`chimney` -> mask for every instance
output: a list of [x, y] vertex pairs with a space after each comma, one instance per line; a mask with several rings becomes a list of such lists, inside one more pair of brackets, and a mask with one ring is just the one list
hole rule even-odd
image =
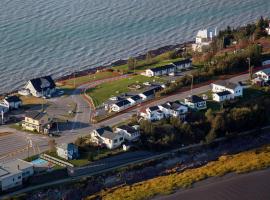
[[18, 164], [17, 166], [18, 170], [20, 170], [20, 166]]

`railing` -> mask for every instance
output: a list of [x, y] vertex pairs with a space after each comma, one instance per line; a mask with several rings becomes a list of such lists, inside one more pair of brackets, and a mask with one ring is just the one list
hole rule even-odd
[[50, 162], [54, 164], [56, 164], [60, 166], [66, 167], [69, 166], [67, 167], [72, 167], [73, 169], [74, 165], [70, 163], [54, 157], [46, 154], [41, 154], [40, 157], [41, 158]]

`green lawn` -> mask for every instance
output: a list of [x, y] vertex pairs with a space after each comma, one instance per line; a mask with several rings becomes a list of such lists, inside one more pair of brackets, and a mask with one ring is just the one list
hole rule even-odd
[[[148, 64], [145, 60], [137, 61], [137, 66], [135, 70], [136, 72], [144, 70], [150, 68], [154, 68], [160, 66], [161, 66], [172, 63], [173, 62], [180, 61], [178, 60], [183, 60], [183, 58], [169, 59], [164, 56], [161, 56], [161, 55], [154, 58], [152, 64]], [[119, 70], [125, 73], [129, 72], [133, 72], [133, 70], [128, 70], [128, 65], [126, 64], [124, 65], [113, 67], [113, 69]]]
[[102, 72], [97, 72], [97, 73], [84, 76], [82, 76], [66, 80], [59, 83], [62, 86], [68, 86], [74, 88], [74, 83], [76, 87], [82, 84], [87, 82], [99, 80], [107, 78], [114, 77], [119, 75], [120, 74], [116, 72], [104, 71], [100, 71]]
[[103, 102], [107, 101], [110, 97], [115, 96], [116, 96], [122, 93], [128, 92], [131, 90], [127, 87], [130, 85], [136, 83], [141, 84], [145, 82], [151, 82], [155, 81], [157, 82], [161, 82], [165, 81], [161, 78], [155, 77], [148, 77], [140, 75], [135, 75], [128, 78], [125, 78], [117, 80], [112, 82], [104, 83], [99, 85], [94, 88], [87, 90], [87, 94], [93, 99], [95, 106], [101, 105]]

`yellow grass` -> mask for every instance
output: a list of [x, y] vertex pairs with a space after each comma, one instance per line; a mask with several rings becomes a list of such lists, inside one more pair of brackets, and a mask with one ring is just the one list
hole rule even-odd
[[148, 199], [156, 195], [162, 195], [171, 193], [177, 189], [191, 187], [194, 182], [200, 181], [209, 177], [222, 176], [230, 172], [241, 173], [249, 172], [254, 170], [258, 170], [266, 168], [270, 166], [270, 144], [268, 146], [254, 150], [252, 150], [233, 155], [222, 156], [216, 161], [211, 162], [204, 166], [199, 168], [191, 169], [185, 171], [181, 173], [177, 173], [165, 176], [159, 177], [149, 180], [134, 184], [130, 186], [125, 186], [118, 188], [110, 190], [103, 191], [95, 196], [91, 196], [87, 198], [89, 200], [94, 198], [99, 195], [105, 200], [123, 200], [121, 199], [130, 200], [139, 200]]
[[38, 98], [33, 96], [20, 96], [21, 99], [24, 106], [33, 105], [39, 105], [43, 103], [44, 104], [48, 103], [47, 102], [47, 100], [42, 98]]

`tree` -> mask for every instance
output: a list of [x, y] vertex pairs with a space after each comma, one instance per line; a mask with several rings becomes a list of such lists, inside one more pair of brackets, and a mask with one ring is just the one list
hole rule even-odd
[[134, 70], [135, 72], [136, 64], [136, 59], [132, 57], [131, 56], [128, 60], [127, 65], [128, 65], [128, 69], [130, 70]]
[[215, 131], [212, 130], [206, 135], [205, 140], [207, 144], [209, 144], [214, 141], [217, 137], [217, 136]]
[[208, 122], [211, 122], [214, 118], [215, 117], [211, 108], [209, 109], [205, 112], [205, 116]]

